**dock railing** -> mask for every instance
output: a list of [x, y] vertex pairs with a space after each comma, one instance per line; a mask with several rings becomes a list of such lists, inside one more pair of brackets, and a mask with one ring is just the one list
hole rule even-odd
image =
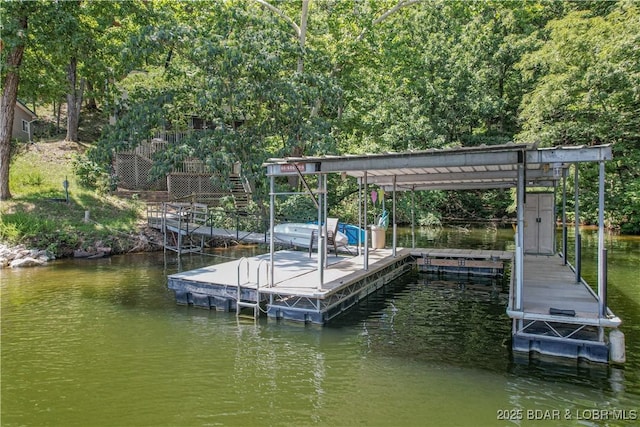
[[[249, 308], [253, 310], [253, 317], [255, 321], [260, 315], [260, 308], [261, 298], [260, 291], [261, 287], [260, 282], [260, 272], [264, 264], [266, 267], [265, 271], [267, 279], [267, 283], [266, 287], [270, 287], [274, 284], [269, 284], [269, 263], [264, 259], [260, 260], [256, 268], [256, 281], [252, 283], [250, 273], [250, 262], [246, 257], [242, 257], [238, 262], [237, 269], [237, 287], [236, 310], [236, 316], [239, 317], [243, 314], [241, 312], [243, 308]], [[249, 289], [249, 294], [255, 285], [255, 299], [247, 296], [243, 296], [243, 289]], [[242, 268], [246, 263], [246, 272], [245, 276], [246, 280], [243, 282]]]

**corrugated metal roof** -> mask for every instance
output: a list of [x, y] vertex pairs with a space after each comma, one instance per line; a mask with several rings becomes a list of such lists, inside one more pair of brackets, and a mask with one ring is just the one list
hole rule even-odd
[[576, 162], [591, 162], [611, 159], [611, 145], [567, 147], [538, 148], [533, 144], [508, 144], [491, 146], [463, 147], [414, 151], [367, 154], [333, 155], [279, 158], [269, 159], [264, 165], [269, 176], [280, 176], [302, 174], [342, 173], [357, 178], [362, 178], [366, 175], [368, 183], [391, 189], [395, 179], [396, 190], [419, 189], [460, 189], [513, 187], [517, 184], [518, 164], [525, 166], [525, 177], [528, 186], [552, 186], [561, 176], [561, 170]]

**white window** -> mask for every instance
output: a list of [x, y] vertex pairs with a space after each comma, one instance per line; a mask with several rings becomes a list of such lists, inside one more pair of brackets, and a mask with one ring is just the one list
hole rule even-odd
[[29, 132], [29, 127], [30, 123], [25, 120], [22, 120], [22, 131], [28, 134]]

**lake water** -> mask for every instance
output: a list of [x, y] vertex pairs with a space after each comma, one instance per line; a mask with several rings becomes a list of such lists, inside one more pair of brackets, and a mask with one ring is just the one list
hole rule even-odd
[[[443, 280], [418, 273], [407, 274], [327, 328], [265, 319], [257, 323], [236, 320], [235, 314], [178, 306], [167, 286], [167, 274], [263, 252], [256, 247], [185, 256], [179, 264], [175, 254], [135, 254], [95, 260], [62, 260], [45, 267], [19, 270], [0, 270], [1, 308], [1, 426], [20, 426], [476, 426], [637, 425], [640, 414], [640, 237], [606, 236], [609, 250], [609, 305], [623, 320], [628, 362], [623, 366], [609, 366], [557, 359], [515, 357], [510, 350], [510, 322], [505, 313], [508, 288], [490, 281]], [[423, 230], [416, 235], [418, 246], [512, 249], [513, 231], [482, 229], [465, 232], [446, 228], [437, 234]], [[595, 231], [585, 231], [583, 276], [595, 283]], [[411, 235], [403, 229], [399, 242], [410, 247]]]

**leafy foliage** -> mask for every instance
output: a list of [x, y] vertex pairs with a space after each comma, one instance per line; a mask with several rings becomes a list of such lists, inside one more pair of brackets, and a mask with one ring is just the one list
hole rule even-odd
[[95, 190], [103, 194], [115, 190], [116, 184], [107, 170], [101, 165], [88, 159], [84, 156], [75, 156], [72, 163], [73, 170], [78, 179], [78, 184], [87, 189]]
[[[601, 9], [575, 11], [547, 25], [548, 38], [537, 51], [523, 57], [520, 66], [533, 83], [533, 89], [523, 97], [522, 110], [523, 129], [518, 138], [524, 140], [536, 140], [545, 145], [569, 145], [613, 143], [614, 160], [607, 165], [609, 186], [606, 192], [608, 206], [613, 208], [608, 218], [609, 224], [620, 228], [626, 232], [640, 232], [640, 206], [637, 199], [637, 189], [640, 184], [640, 124], [639, 119], [640, 97], [637, 90], [640, 85], [640, 53], [637, 47], [640, 43], [640, 10], [636, 2], [620, 2], [607, 8], [603, 14]], [[591, 168], [583, 173], [585, 188], [585, 216], [588, 222], [595, 222], [597, 202], [593, 197], [597, 192], [597, 173]]]
[[[52, 102], [68, 92], [66, 65], [75, 54], [79, 75], [93, 83], [89, 93], [115, 120], [86, 159], [75, 163], [85, 185], [105, 188], [114, 152], [132, 148], [162, 131], [183, 132], [180, 141], [155, 154], [153, 173], [158, 178], [189, 158], [201, 159], [224, 180], [234, 162], [241, 162], [260, 211], [268, 199], [268, 186], [261, 163], [272, 157], [378, 152], [498, 144], [512, 141], [539, 142], [542, 146], [613, 143], [614, 160], [607, 163], [607, 225], [628, 232], [640, 232], [640, 143], [639, 139], [640, 17], [636, 1], [555, 2], [547, 0], [462, 2], [438, 0], [425, 2], [340, 0], [285, 2], [211, 0], [196, 2], [26, 2], [32, 13], [20, 95], [31, 101]], [[483, 219], [492, 216], [507, 216], [511, 199], [507, 191], [435, 193], [416, 193], [416, 218], [429, 225], [452, 218]], [[357, 189], [355, 183], [331, 177], [330, 208], [346, 220], [357, 218]], [[597, 220], [594, 168], [585, 168], [582, 210], [586, 222]], [[280, 213], [304, 217], [316, 212], [307, 196], [279, 202]], [[411, 222], [412, 194], [398, 195], [400, 222]], [[207, 125], [200, 132], [188, 132], [194, 118]], [[17, 5], [2, 3], [2, 8], [10, 13]], [[5, 30], [7, 44], [17, 35]], [[292, 180], [282, 186], [300, 184]]]

